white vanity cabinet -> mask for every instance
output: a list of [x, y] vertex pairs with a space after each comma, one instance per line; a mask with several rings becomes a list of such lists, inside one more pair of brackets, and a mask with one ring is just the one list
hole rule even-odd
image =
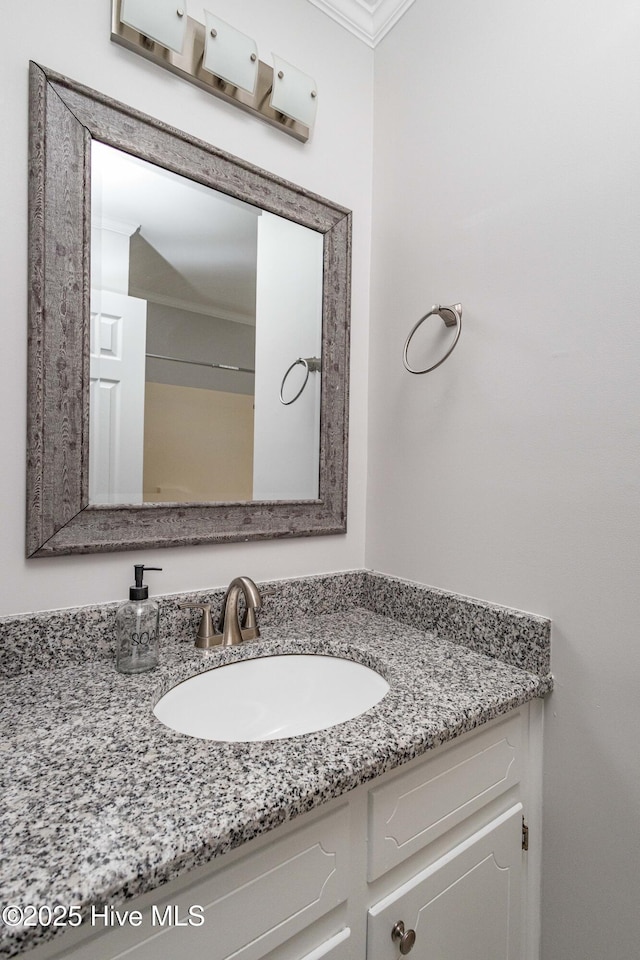
[[375, 881], [410, 859], [410, 875], [368, 909], [367, 960], [391, 960], [404, 950], [419, 960], [524, 960], [523, 931], [525, 908], [521, 892], [526, 855], [523, 851], [523, 825], [527, 786], [528, 710], [523, 710], [457, 741], [369, 792], [369, 843], [368, 878], [372, 892]]
[[[531, 960], [538, 958], [539, 904], [540, 778], [542, 700], [533, 701], [356, 789], [127, 905], [144, 913], [145, 924], [98, 932], [78, 931], [31, 952], [32, 958], [63, 957], [67, 960], [175, 960], [181, 956], [199, 960], [396, 960], [416, 936], [410, 954], [418, 960]], [[153, 926], [153, 916], [166, 910], [168, 904], [183, 921], [197, 904], [204, 922], [195, 926]], [[523, 851], [523, 822], [526, 818], [532, 832], [531, 850]], [[404, 941], [391, 935], [398, 922], [404, 925]]]

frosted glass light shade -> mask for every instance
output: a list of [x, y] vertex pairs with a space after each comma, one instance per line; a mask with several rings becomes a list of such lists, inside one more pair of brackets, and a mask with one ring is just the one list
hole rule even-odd
[[177, 53], [182, 53], [185, 38], [188, 19], [185, 8], [182, 4], [185, 0], [122, 0], [120, 19], [122, 23], [134, 29], [148, 38]]
[[218, 17], [205, 10], [205, 45], [203, 69], [234, 86], [239, 87], [252, 95], [255, 91], [259, 64], [257, 46], [254, 40], [236, 29]]
[[313, 127], [317, 106], [317, 88], [314, 80], [283, 59], [273, 54], [274, 70], [272, 93], [270, 103], [274, 110], [309, 127]]

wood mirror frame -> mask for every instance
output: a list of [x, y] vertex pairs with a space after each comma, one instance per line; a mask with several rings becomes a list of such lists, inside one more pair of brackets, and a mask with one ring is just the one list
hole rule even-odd
[[[28, 422], [27, 473], [27, 557], [37, 557], [216, 542], [227, 542], [344, 533], [346, 529], [348, 395], [352, 212], [37, 64], [30, 63]], [[90, 158], [93, 138], [324, 234], [319, 496], [317, 500], [103, 506], [89, 504], [89, 420]]]

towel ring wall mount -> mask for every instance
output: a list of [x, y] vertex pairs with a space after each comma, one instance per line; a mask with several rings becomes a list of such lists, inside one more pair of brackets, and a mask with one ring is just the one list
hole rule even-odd
[[[305, 358], [299, 357], [291, 364], [285, 373], [282, 380], [279, 397], [280, 401], [283, 405], [289, 405], [295, 402], [305, 389], [309, 376], [311, 372], [321, 372], [321, 359], [317, 357], [313, 357]], [[283, 394], [285, 383], [290, 373], [300, 363], [305, 369], [305, 377], [301, 387], [295, 395], [289, 400], [285, 400]]]
[[[451, 354], [458, 342], [460, 336], [462, 323], [462, 305], [458, 303], [450, 306], [434, 305], [429, 312], [419, 319], [410, 332], [405, 342], [403, 354], [403, 363], [408, 372], [419, 375], [430, 372], [442, 364]], [[447, 327], [457, 327], [453, 342], [442, 358], [432, 365], [422, 370], [413, 369], [408, 363], [408, 351], [411, 340], [423, 322], [433, 315], [439, 316]]]

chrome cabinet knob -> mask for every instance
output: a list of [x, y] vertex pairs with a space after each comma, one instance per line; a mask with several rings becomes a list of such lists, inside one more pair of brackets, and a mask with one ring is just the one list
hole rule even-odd
[[394, 926], [391, 933], [391, 938], [394, 943], [398, 943], [401, 955], [407, 955], [412, 949], [415, 944], [416, 938], [415, 930], [410, 929], [405, 932], [405, 927], [403, 921], [397, 921]]

